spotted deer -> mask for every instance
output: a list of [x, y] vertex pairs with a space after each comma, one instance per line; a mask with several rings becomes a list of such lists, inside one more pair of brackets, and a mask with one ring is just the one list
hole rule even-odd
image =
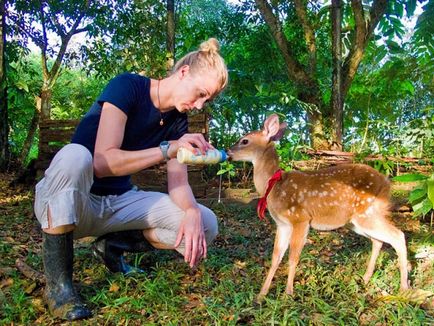
[[293, 284], [296, 267], [310, 227], [319, 230], [333, 230], [350, 223], [355, 232], [372, 240], [372, 250], [363, 279], [366, 284], [371, 277], [383, 242], [389, 243], [397, 252], [400, 271], [400, 289], [408, 289], [407, 251], [404, 234], [388, 220], [390, 204], [389, 196], [390, 185], [386, 177], [367, 165], [359, 164], [343, 164], [315, 171], [303, 172], [299, 171], [283, 172], [279, 169], [279, 160], [273, 141], [279, 140], [283, 136], [287, 123], [280, 123], [277, 115], [273, 114], [266, 119], [262, 130], [248, 133], [227, 151], [229, 156], [233, 161], [248, 161], [253, 163], [254, 170], [253, 174], [254, 184], [261, 197], [257, 210], [262, 216], [266, 206], [277, 226], [271, 265], [258, 297], [259, 301], [266, 296], [275, 273], [286, 251], [290, 246], [288, 275], [286, 293], [293, 294]]

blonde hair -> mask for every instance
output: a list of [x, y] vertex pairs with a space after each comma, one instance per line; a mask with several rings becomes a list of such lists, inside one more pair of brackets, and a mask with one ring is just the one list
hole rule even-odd
[[225, 88], [228, 82], [228, 73], [226, 65], [223, 59], [219, 53], [220, 45], [217, 39], [213, 38], [209, 38], [208, 40], [201, 43], [199, 50], [190, 52], [180, 59], [173, 68], [172, 73], [174, 73], [179, 70], [182, 66], [187, 65], [190, 67], [190, 71], [194, 74], [201, 71], [206, 70], [212, 70], [216, 72], [217, 76], [220, 86], [220, 90], [219, 92]]

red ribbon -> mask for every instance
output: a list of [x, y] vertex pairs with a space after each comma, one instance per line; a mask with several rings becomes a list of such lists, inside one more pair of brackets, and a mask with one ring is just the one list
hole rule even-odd
[[281, 180], [281, 179], [283, 172], [281, 169], [278, 169], [268, 181], [268, 185], [265, 193], [264, 196], [259, 199], [257, 207], [257, 212], [260, 219], [260, 220], [264, 219], [265, 215], [265, 211], [267, 207], [267, 198], [270, 192], [277, 181]]

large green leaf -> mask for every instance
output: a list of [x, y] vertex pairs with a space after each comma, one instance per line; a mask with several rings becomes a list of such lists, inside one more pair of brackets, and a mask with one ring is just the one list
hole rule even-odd
[[434, 174], [428, 179], [427, 180], [427, 194], [430, 201], [433, 206], [434, 206]]
[[425, 180], [429, 177], [426, 176], [421, 174], [416, 173], [414, 174], [407, 174], [399, 176], [395, 176], [392, 180], [394, 181], [403, 182], [411, 182]]
[[413, 208], [415, 216], [426, 215], [432, 208], [433, 210], [433, 205], [429, 199], [427, 197], [426, 199], [419, 203], [413, 206]]
[[418, 202], [427, 195], [427, 190], [424, 186], [424, 188], [417, 188], [411, 191], [409, 197], [409, 202], [412, 204]]

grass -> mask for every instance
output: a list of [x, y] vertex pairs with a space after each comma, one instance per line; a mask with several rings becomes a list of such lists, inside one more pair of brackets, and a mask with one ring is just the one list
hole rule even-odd
[[[399, 275], [395, 253], [390, 246], [385, 246], [378, 260], [376, 272], [368, 285], [363, 285], [362, 278], [370, 251], [370, 242], [346, 229], [328, 233], [311, 230], [297, 269], [294, 297], [287, 297], [284, 293], [286, 282], [287, 256], [277, 272], [268, 296], [262, 304], [256, 304], [255, 299], [270, 264], [275, 229], [273, 221], [259, 221], [254, 208], [244, 205], [214, 204], [213, 208], [219, 219], [220, 234], [209, 251], [208, 259], [192, 272], [175, 252], [161, 251], [128, 255], [128, 260], [146, 270], [145, 274], [126, 277], [109, 272], [91, 256], [89, 242], [84, 241], [75, 243], [74, 281], [78, 282], [81, 295], [94, 312], [94, 318], [75, 324], [86, 325], [430, 325], [434, 324], [434, 310], [433, 297], [418, 301], [399, 294]], [[42, 287], [38, 280], [28, 279], [15, 268], [15, 259], [20, 258], [36, 271], [42, 271], [40, 232], [32, 211], [32, 192], [28, 190], [7, 189], [7, 184], [0, 184], [2, 191], [0, 200], [0, 325], [57, 325], [62, 322], [50, 317], [42, 302]], [[408, 243], [409, 259], [413, 267], [410, 277], [413, 288], [434, 292], [434, 260], [415, 259], [415, 254], [420, 246], [433, 246], [434, 240], [433, 230], [427, 225], [411, 220], [411, 224], [401, 216], [395, 216], [398, 225], [405, 231]]]

